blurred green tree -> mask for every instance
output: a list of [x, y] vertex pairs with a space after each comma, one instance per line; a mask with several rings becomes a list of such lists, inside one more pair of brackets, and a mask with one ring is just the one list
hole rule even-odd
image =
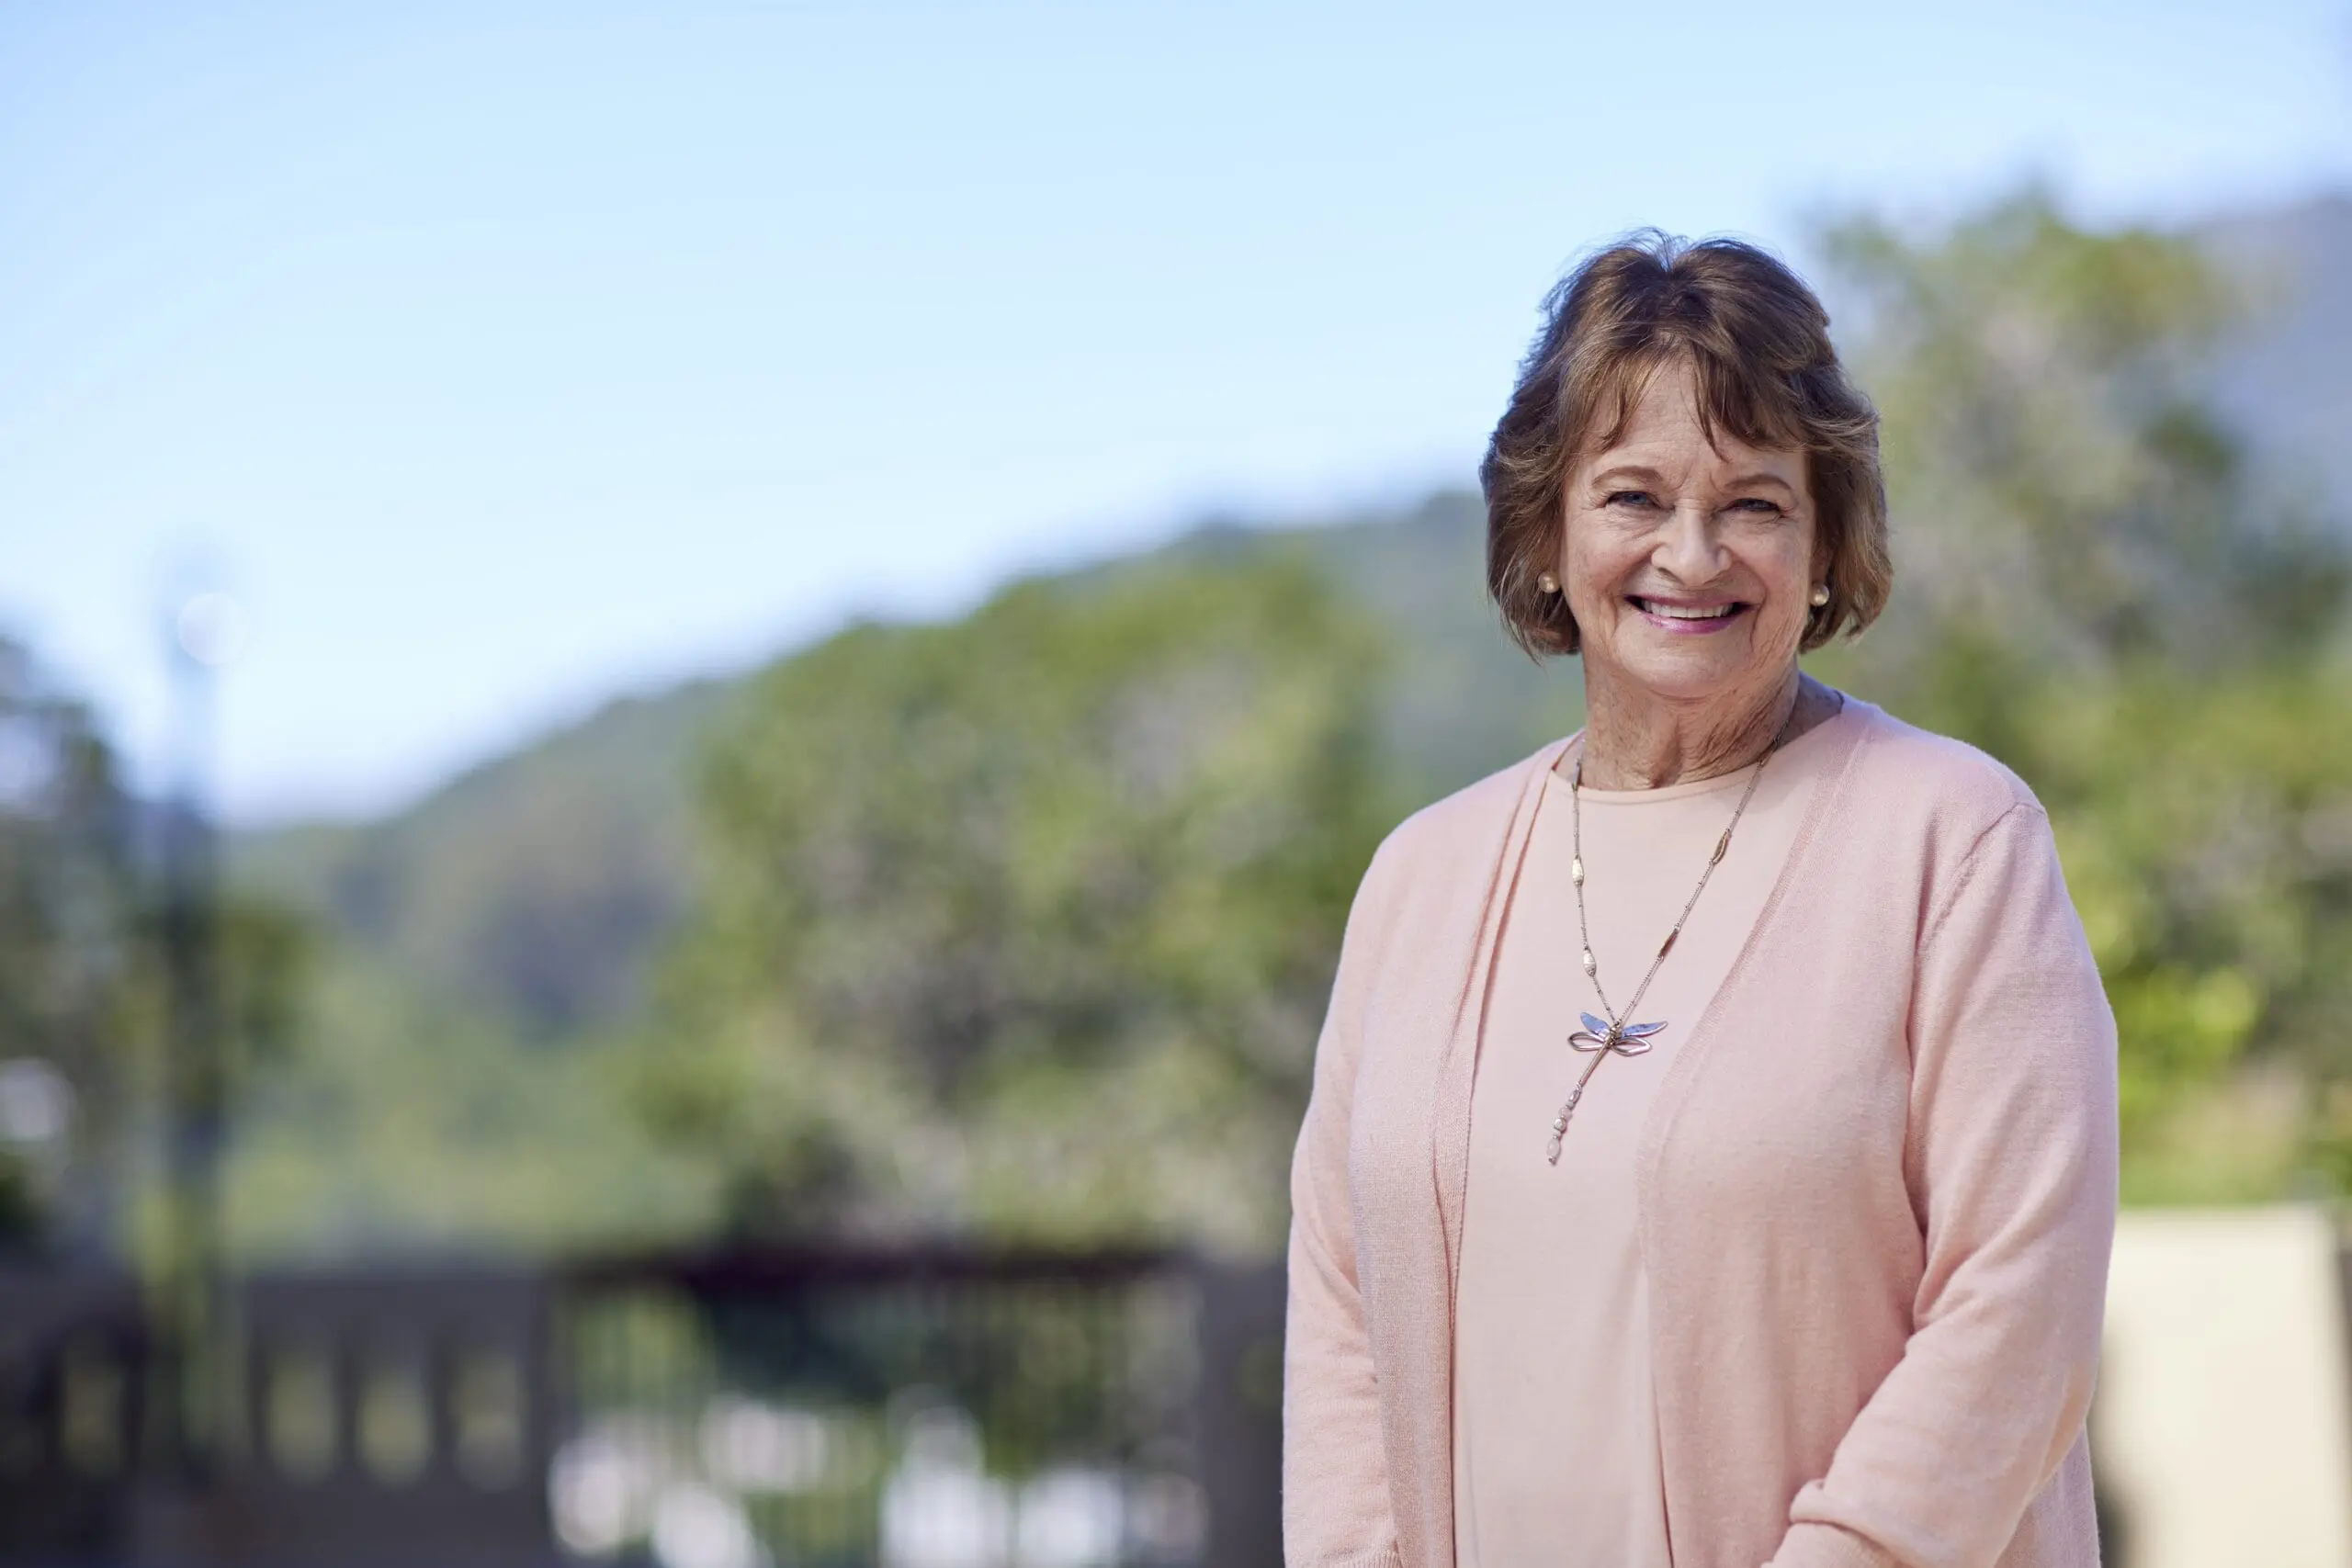
[[52, 684], [24, 644], [0, 637], [0, 1244], [25, 1246], [54, 1224], [67, 1173], [97, 1164], [121, 1132], [128, 1076], [123, 1046], [136, 1011], [138, 892], [130, 850], [130, 807], [112, 757], [85, 705]]
[[1858, 368], [1884, 412], [1884, 461], [1896, 514], [1903, 600], [1879, 637], [1881, 658], [1912, 652], [1946, 666], [1956, 652], [2025, 666], [2104, 669], [2151, 657], [2201, 669], [2273, 655], [2300, 659], [2336, 620], [2347, 579], [2340, 534], [2267, 484], [2212, 400], [2212, 354], [2245, 310], [2233, 283], [2189, 239], [2140, 228], [2095, 232], [2069, 223], [2044, 193], [2028, 190], [1928, 236], [1908, 236], [1872, 217], [1830, 226], [1823, 248], [1860, 307]]
[[704, 898], [666, 968], [661, 1045], [643, 1058], [643, 1100], [663, 1127], [722, 1162], [737, 1225], [772, 1232], [957, 1231], [1061, 1241], [1178, 1235], [1248, 1248], [1272, 1245], [1285, 1221], [1284, 1172], [1348, 901], [1385, 819], [1374, 752], [1382, 642], [1376, 629], [1295, 553], [1271, 549], [1244, 559], [1141, 564], [1014, 587], [954, 625], [856, 627], [767, 671], [715, 752], [704, 801], [711, 853]]
[[[1824, 659], [1824, 672], [1927, 726], [1973, 740], [2017, 768], [2046, 803], [2119, 1020], [2128, 1195], [2174, 1199], [2258, 1196], [2320, 1169], [2352, 1178], [2352, 692], [2340, 634], [2351, 566], [2340, 533], [2263, 480], [2210, 398], [2210, 354], [2238, 318], [2230, 283], [2188, 240], [2148, 231], [2087, 231], [2030, 191], [1928, 235], [1907, 235], [1869, 218], [1831, 228], [1826, 249], [1860, 305], [1857, 367], [1881, 404], [1898, 565], [1898, 600], [1861, 646]], [[2290, 1105], [2255, 1137], [2208, 1114], [2250, 1066], [2288, 1082]]]
[[[23, 643], [0, 635], [0, 1247], [25, 1247], [63, 1239], [84, 1247], [130, 1244], [122, 1226], [135, 1213], [142, 1154], [133, 1144], [159, 1091], [162, 991], [157, 895], [137, 852], [142, 808], [125, 786], [115, 757], [86, 703], [57, 685]], [[299, 1010], [310, 949], [306, 927], [278, 903], [243, 894], [221, 899], [213, 921], [222, 1073], [232, 1091], [285, 1051]]]

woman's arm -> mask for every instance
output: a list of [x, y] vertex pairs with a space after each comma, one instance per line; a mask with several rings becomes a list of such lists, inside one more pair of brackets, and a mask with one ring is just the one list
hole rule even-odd
[[1295, 1568], [1394, 1568], [1398, 1562], [1384, 1450], [1376, 1381], [1359, 1289], [1349, 1169], [1350, 1128], [1363, 1006], [1372, 961], [1374, 886], [1385, 853], [1367, 873], [1351, 914], [1330, 1004], [1317, 1047], [1314, 1083], [1293, 1163], [1284, 1367], [1283, 1485], [1284, 1558]]
[[1925, 1229], [1925, 1264], [1905, 1353], [1854, 1420], [1825, 1476], [1802, 1487], [1791, 1508], [1792, 1526], [1770, 1568], [1828, 1568], [1898, 1563], [1926, 1568], [1984, 1568], [1996, 1562], [2030, 1504], [2081, 1435], [2095, 1378], [2118, 1185], [2114, 1021], [2065, 886], [2045, 814], [2021, 801], [1979, 837], [1922, 936], [1912, 1021], [1913, 1076], [1907, 1173]]

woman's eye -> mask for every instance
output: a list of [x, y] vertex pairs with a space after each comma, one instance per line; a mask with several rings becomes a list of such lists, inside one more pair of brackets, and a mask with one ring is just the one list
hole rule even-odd
[[1609, 494], [1605, 499], [1604, 504], [1611, 506], [1651, 507], [1655, 505], [1654, 498], [1647, 492], [1636, 491], [1620, 491]]
[[1753, 515], [1774, 517], [1784, 515], [1784, 511], [1778, 503], [1762, 498], [1744, 498], [1734, 502], [1734, 510], [1745, 512]]

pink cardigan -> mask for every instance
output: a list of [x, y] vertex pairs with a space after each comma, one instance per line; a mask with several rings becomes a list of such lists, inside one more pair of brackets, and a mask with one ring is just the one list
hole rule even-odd
[[[2098, 1561], [2084, 1421], [2094, 1382], [2116, 1195], [2115, 1029], [2041, 808], [2020, 780], [1983, 754], [1849, 700], [1806, 818], [1752, 935], [1664, 1081], [1643, 1138], [1637, 1180], [1670, 1546], [1679, 1568], [1916, 1564], [1925, 1568], [2088, 1568]], [[1476, 1051], [1499, 917], [1525, 848], [1533, 798], [1562, 742], [1415, 815], [1376, 853], [1352, 908], [1295, 1162], [1284, 1408], [1284, 1536], [1291, 1568], [1452, 1568], [1451, 1359]]]

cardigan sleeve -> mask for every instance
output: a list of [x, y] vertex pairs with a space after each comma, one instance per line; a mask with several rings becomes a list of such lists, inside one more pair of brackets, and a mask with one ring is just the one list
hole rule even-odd
[[1385, 1456], [1377, 1386], [1360, 1286], [1349, 1170], [1351, 1117], [1366, 988], [1374, 964], [1371, 910], [1379, 907], [1374, 886], [1386, 856], [1385, 850], [1366, 874], [1351, 913], [1330, 1003], [1317, 1046], [1313, 1087], [1293, 1161], [1284, 1364], [1283, 1476], [1284, 1560], [1295, 1568], [1394, 1568], [1399, 1562]]
[[2094, 1385], [2117, 1195], [2116, 1039], [2112, 1015], [2064, 883], [2046, 817], [2036, 804], [2016, 803], [1977, 838], [1920, 939], [1911, 1022], [1912, 1079], [1907, 1174], [1923, 1225], [1924, 1266], [1904, 1354], [1856, 1416], [1824, 1476], [1803, 1486], [1791, 1505], [1791, 1527], [1769, 1568], [1856, 1568], [1894, 1563], [1927, 1568], [1986, 1568], [1999, 1558], [2029, 1506], [2081, 1435]]

